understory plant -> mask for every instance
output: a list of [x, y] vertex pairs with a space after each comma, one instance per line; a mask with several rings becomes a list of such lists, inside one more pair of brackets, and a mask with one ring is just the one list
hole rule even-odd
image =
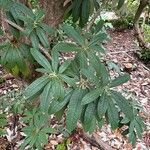
[[[65, 117], [65, 122], [64, 126], [68, 134], [71, 134], [76, 128], [78, 123], [81, 124], [85, 132], [92, 133], [97, 127], [101, 128], [106, 123], [111, 125], [112, 131], [123, 126], [127, 127], [126, 133], [128, 136], [131, 143], [134, 144], [136, 140], [136, 137], [141, 138], [144, 127], [144, 123], [142, 119], [139, 115], [139, 111], [132, 106], [131, 102], [124, 97], [121, 93], [116, 91], [116, 87], [128, 81], [131, 77], [127, 74], [121, 73], [115, 78], [110, 77], [108, 67], [107, 67], [103, 57], [105, 55], [106, 51], [103, 45], [109, 38], [104, 28], [103, 27], [95, 26], [90, 30], [85, 32], [85, 30], [78, 27], [75, 28], [69, 25], [65, 24], [60, 25], [60, 29], [54, 29], [43, 22], [44, 14], [42, 10], [37, 10], [33, 11], [20, 3], [10, 1], [12, 2], [7, 5], [2, 5], [7, 17], [6, 20], [9, 25], [9, 38], [0, 45], [0, 62], [3, 67], [14, 75], [22, 78], [23, 79], [27, 79], [34, 75], [34, 80], [32, 77], [32, 82], [23, 92], [23, 96], [22, 110], [16, 111], [15, 114], [20, 113], [20, 122], [24, 122], [22, 129], [25, 135], [24, 141], [20, 148], [23, 149], [27, 146], [33, 149], [42, 149], [48, 142], [48, 135], [51, 134], [59, 133], [58, 129], [53, 129], [50, 125], [49, 121], [51, 115], [61, 118], [60, 120]], [[5, 110], [0, 112], [0, 117], [4, 120], [5, 116], [2, 115]], [[68, 54], [73, 57], [64, 57]], [[55, 40], [54, 44], [49, 38]], [[0, 126], [5, 126], [5, 121]], [[56, 43], [56, 39], [60, 39]], [[10, 111], [14, 113], [14, 110]]]

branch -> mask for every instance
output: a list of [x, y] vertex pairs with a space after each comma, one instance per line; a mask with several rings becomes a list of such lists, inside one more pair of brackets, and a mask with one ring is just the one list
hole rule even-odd
[[[10, 25], [14, 27], [19, 30], [19, 31], [24, 32], [24, 29], [13, 22], [7, 19], [4, 19], [5, 23], [6, 22]], [[50, 54], [48, 53], [46, 49], [39, 44], [39, 47], [42, 53], [44, 53], [46, 57], [50, 60], [52, 59]]]
[[77, 127], [78, 125], [78, 127], [76, 131], [76, 132], [80, 137], [81, 138], [85, 141], [86, 141], [92, 145], [92, 146], [96, 147], [100, 150], [112, 150], [114, 149], [110, 147], [112, 146], [110, 146], [106, 143], [101, 140], [99, 136], [95, 133], [92, 134], [92, 136], [91, 138], [88, 134], [84, 133], [84, 132], [80, 123], [78, 123]]

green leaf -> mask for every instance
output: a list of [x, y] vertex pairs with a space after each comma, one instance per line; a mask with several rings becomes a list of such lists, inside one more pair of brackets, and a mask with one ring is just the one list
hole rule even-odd
[[41, 95], [40, 100], [40, 107], [43, 112], [47, 112], [50, 105], [51, 100], [52, 102], [52, 97], [51, 90], [52, 84], [50, 81], [45, 87]]
[[69, 132], [73, 131], [74, 130], [81, 115], [82, 109], [81, 100], [85, 94], [85, 90], [79, 89], [75, 89], [72, 95], [69, 103], [68, 108], [66, 119], [66, 127]]
[[106, 22], [102, 19], [100, 20], [99, 21], [96, 25], [95, 29], [95, 33], [100, 32], [98, 31], [102, 30], [103, 27], [105, 23]]
[[52, 90], [54, 99], [64, 98], [64, 88], [62, 82], [59, 80], [52, 80]]
[[88, 69], [83, 69], [85, 68], [81, 69], [81, 72], [87, 79], [98, 87], [99, 85], [99, 78], [98, 80], [97, 76], [95, 76], [94, 72], [95, 74], [95, 70], [91, 67], [88, 67]]
[[75, 58], [78, 63], [79, 63], [79, 67], [82, 69], [83, 68], [87, 68], [88, 67], [87, 63], [87, 59], [86, 54], [82, 51], [81, 51], [77, 53], [76, 58]]
[[[88, 0], [82, 0], [82, 13], [81, 11], [82, 15], [81, 13], [82, 20], [81, 18], [82, 21], [82, 24], [85, 25], [88, 21], [90, 13], [90, 1]], [[78, 11], [79, 11], [79, 10], [78, 9]]]
[[97, 111], [99, 118], [102, 118], [105, 114], [108, 108], [108, 101], [109, 97], [104, 93], [103, 93], [98, 102]]
[[124, 5], [125, 1], [126, 0], [119, 0], [117, 8], [119, 9]]
[[111, 127], [113, 130], [117, 128], [118, 126], [119, 119], [118, 115], [118, 111], [114, 103], [111, 98], [109, 99], [108, 100], [108, 111], [107, 109], [109, 123], [111, 124]]
[[101, 32], [99, 33], [94, 36], [93, 37], [91, 40], [91, 41], [89, 45], [89, 46], [101, 43], [105, 40], [107, 40], [107, 34], [103, 32]]
[[51, 35], [55, 35], [55, 30], [51, 27], [44, 23], [42, 23], [41, 26], [45, 32], [49, 33]]
[[79, 18], [81, 7], [82, 1], [80, 0], [74, 0], [72, 3], [72, 10], [73, 22], [77, 22]]
[[82, 101], [82, 105], [85, 105], [90, 103], [96, 100], [101, 94], [101, 89], [97, 88], [99, 89], [95, 89], [91, 91], [83, 97]]
[[46, 133], [55, 134], [56, 132], [57, 131], [53, 128], [49, 127], [45, 127], [43, 128], [42, 128], [41, 132]]
[[45, 48], [49, 48], [49, 43], [48, 38], [46, 34], [42, 28], [41, 27], [37, 27], [36, 30], [37, 35], [40, 41]]
[[48, 71], [51, 72], [52, 72], [51, 64], [49, 62], [37, 49], [33, 48], [32, 47], [30, 51], [35, 60]]
[[129, 132], [129, 141], [133, 144], [131, 145], [135, 145], [136, 141], [136, 136], [135, 132], [131, 132], [130, 134]]
[[143, 130], [139, 123], [138, 124], [137, 119], [135, 123], [136, 134], [137, 134], [139, 139], [143, 138], [142, 137], [142, 134]]
[[119, 107], [126, 116], [128, 119], [133, 120], [134, 119], [133, 108], [132, 107], [126, 99], [119, 93], [115, 91], [111, 91], [111, 94], [113, 98], [116, 102]]
[[94, 54], [92, 53], [88, 53], [88, 57], [91, 64], [94, 68], [95, 69], [98, 76], [101, 77], [101, 81], [103, 86], [107, 85], [109, 82], [109, 75], [105, 65], [102, 63], [101, 62], [98, 57]]
[[73, 51], [77, 52], [82, 50], [80, 47], [72, 43], [62, 42], [61, 42], [57, 44], [53, 47], [53, 50], [52, 48], [53, 53], [58, 52], [75, 52]]
[[79, 45], [83, 46], [85, 44], [85, 40], [73, 27], [69, 25], [64, 24], [63, 23], [62, 28], [69, 37], [74, 39], [76, 43], [77, 42]]
[[69, 77], [64, 74], [60, 74], [59, 76], [61, 79], [61, 80], [65, 82], [70, 86], [76, 87], [76, 79], [74, 78]]
[[113, 80], [112, 81], [110, 84], [110, 87], [115, 87], [123, 84], [124, 83], [125, 83], [130, 80], [130, 75], [128, 74], [126, 74], [122, 76], [121, 75]]
[[63, 64], [61, 64], [61, 66], [59, 68], [59, 73], [63, 73], [70, 65], [71, 64], [71, 60], [65, 60]]
[[38, 49], [39, 49], [39, 40], [36, 34], [37, 33], [31, 32], [30, 37], [30, 38], [33, 48]]
[[24, 94], [25, 94], [25, 98], [28, 99], [29, 99], [44, 88], [44, 87], [50, 80], [49, 76], [45, 76], [47, 75], [43, 76], [37, 79], [27, 87]]
[[96, 106], [95, 103], [92, 103], [88, 104], [88, 105], [85, 111], [84, 120], [83, 126], [86, 132], [92, 133], [96, 126], [96, 122], [95, 113]]
[[104, 54], [106, 53], [106, 49], [101, 45], [95, 44], [97, 45], [90, 45], [89, 48], [98, 52]]
[[63, 100], [58, 100], [60, 99], [56, 100], [54, 99], [51, 103], [49, 109], [49, 114], [54, 114], [62, 109], [69, 101], [71, 96], [72, 96], [72, 92], [68, 93], [70, 94], [67, 94]]

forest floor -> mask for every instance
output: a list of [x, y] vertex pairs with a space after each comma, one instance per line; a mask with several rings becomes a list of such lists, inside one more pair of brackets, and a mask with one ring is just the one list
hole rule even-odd
[[[96, 137], [97, 137], [97, 141], [103, 144], [110, 145], [112, 149], [121, 150], [148, 150], [150, 147], [150, 62], [146, 64], [139, 60], [135, 54], [139, 49], [135, 41], [134, 34], [132, 30], [125, 30], [123, 31], [109, 31], [111, 39], [105, 46], [108, 50], [107, 54], [105, 58], [106, 60], [110, 60], [121, 68], [121, 71], [125, 71], [131, 74], [131, 80], [119, 87], [118, 86], [118, 90], [128, 94], [127, 98], [132, 98], [135, 100], [134, 103], [139, 106], [142, 106], [143, 111], [146, 113], [142, 114], [146, 121], [147, 130], [143, 133], [143, 137], [141, 140], [137, 140], [136, 144], [134, 148], [129, 144], [127, 139], [121, 135], [120, 131], [116, 130], [117, 131], [111, 131], [110, 126], [106, 125], [100, 130], [95, 131]], [[93, 146], [85, 139], [84, 139], [75, 133], [71, 136], [67, 145], [67, 150], [98, 150], [98, 148]], [[14, 90], [19, 91], [22, 87], [21, 81], [9, 77], [4, 83], [0, 84], [0, 96], [8, 94], [10, 91]], [[45, 146], [45, 150], [54, 150], [57, 145], [64, 140], [63, 135], [54, 135], [49, 137], [49, 144]], [[4, 76], [8, 74], [0, 67], [0, 76]], [[8, 142], [0, 137], [0, 148], [1, 150], [1, 145]], [[114, 74], [112, 71], [112, 77]]]

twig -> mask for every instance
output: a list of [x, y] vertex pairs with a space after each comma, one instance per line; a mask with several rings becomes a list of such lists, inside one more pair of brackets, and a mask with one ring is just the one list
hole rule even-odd
[[[8, 23], [10, 25], [14, 27], [20, 31], [24, 32], [24, 29], [13, 22], [7, 19], [4, 19], [4, 21]], [[51, 55], [49, 54], [45, 48], [40, 45], [39, 46], [39, 47], [42, 53], [44, 53], [47, 58], [51, 60]]]
[[85, 141], [86, 141], [92, 145], [92, 146], [96, 147], [100, 150], [113, 150], [113, 148], [112, 148], [107, 144], [101, 140], [99, 136], [95, 133], [93, 133], [91, 137], [83, 131], [82, 127], [80, 123], [77, 124], [78, 127], [76, 131], [77, 133], [80, 137], [81, 138]]
[[98, 135], [93, 133], [93, 136], [91, 137], [87, 134], [85, 133], [81, 133], [83, 134], [79, 136], [82, 138], [84, 138], [82, 139], [88, 142], [92, 145], [99, 148], [101, 150], [113, 150], [113, 148], [112, 148], [107, 144], [103, 142], [100, 138], [99, 136], [98, 138]]
[[8, 23], [10, 25], [23, 32], [24, 32], [24, 29], [13, 22], [7, 19], [4, 19], [4, 21]]

